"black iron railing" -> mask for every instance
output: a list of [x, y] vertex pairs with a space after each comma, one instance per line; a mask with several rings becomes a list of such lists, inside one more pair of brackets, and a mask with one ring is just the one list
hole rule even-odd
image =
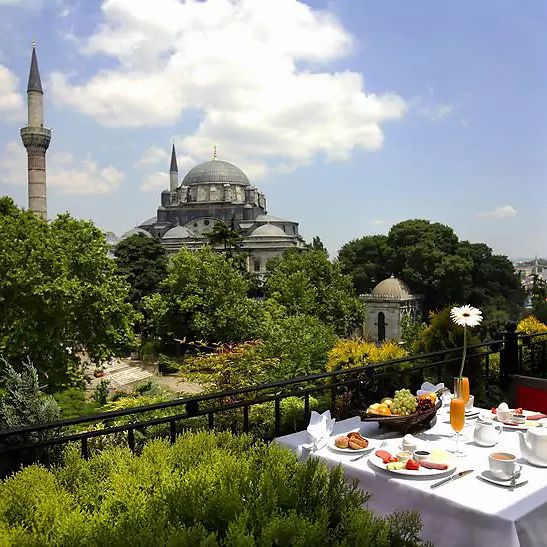
[[[458, 348], [384, 362], [247, 387], [235, 390], [199, 395], [127, 409], [100, 413], [48, 423], [0, 431], [0, 463], [28, 462], [43, 459], [53, 448], [78, 442], [83, 456], [88, 458], [92, 439], [123, 435], [127, 446], [134, 451], [137, 446], [137, 435], [141, 436], [155, 426], [160, 426], [160, 434], [168, 437], [172, 443], [182, 430], [192, 427], [207, 428], [228, 427], [236, 431], [247, 432], [255, 428], [250, 414], [261, 405], [271, 411], [271, 424], [260, 432], [260, 436], [270, 439], [286, 432], [287, 428], [283, 425], [282, 402], [290, 397], [295, 397], [302, 401], [300, 425], [304, 424], [309, 418], [312, 408], [312, 400], [320, 400], [320, 409], [329, 408], [338, 418], [343, 412], [356, 414], [371, 403], [401, 387], [416, 389], [426, 380], [451, 386], [454, 375], [459, 368], [463, 348]], [[544, 376], [547, 370], [546, 353], [547, 335], [519, 335], [513, 330], [509, 329], [501, 338], [468, 347], [467, 369], [473, 383], [485, 387], [478, 401], [488, 405], [489, 390], [503, 384], [510, 374], [532, 371]], [[500, 370], [491, 371], [491, 355], [499, 355]]]

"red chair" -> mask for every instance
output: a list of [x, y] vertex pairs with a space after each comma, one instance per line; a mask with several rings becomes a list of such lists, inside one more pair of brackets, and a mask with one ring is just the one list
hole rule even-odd
[[547, 379], [515, 375], [511, 377], [513, 381], [512, 388], [512, 400], [513, 408], [521, 408], [528, 410], [535, 411], [547, 414]]

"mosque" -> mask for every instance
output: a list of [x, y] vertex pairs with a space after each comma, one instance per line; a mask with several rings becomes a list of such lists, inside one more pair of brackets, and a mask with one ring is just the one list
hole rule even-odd
[[[240, 251], [245, 258], [248, 270], [258, 275], [265, 274], [267, 261], [291, 248], [302, 248], [304, 243], [298, 232], [298, 222], [282, 219], [268, 214], [265, 197], [249, 180], [243, 171], [231, 163], [217, 159], [216, 148], [212, 159], [193, 167], [180, 182], [175, 148], [173, 143], [169, 179], [165, 181], [167, 188], [161, 194], [161, 203], [155, 215], [123, 234], [121, 238], [112, 233], [106, 234], [111, 252], [118, 242], [137, 232], [158, 239], [169, 254], [183, 248], [196, 249], [208, 244], [207, 234], [219, 221], [238, 231], [242, 238]], [[27, 151], [28, 163], [28, 208], [41, 218], [47, 219], [46, 190], [46, 154], [51, 138], [51, 130], [45, 128], [43, 122], [43, 92], [34, 43], [33, 45], [27, 90], [28, 110], [28, 125], [21, 129], [21, 138]]]
[[[240, 252], [245, 258], [249, 272], [261, 275], [265, 273], [267, 260], [280, 255], [287, 249], [303, 247], [303, 241], [298, 232], [298, 223], [267, 214], [266, 197], [249, 180], [243, 171], [231, 163], [217, 159], [216, 147], [212, 159], [191, 168], [180, 181], [174, 144], [171, 153], [169, 188], [161, 192], [161, 203], [155, 216], [122, 234], [122, 240], [138, 232], [159, 239], [168, 253], [174, 253], [183, 247], [195, 249], [210, 243], [206, 235], [219, 221], [240, 232], [241, 240]], [[111, 236], [111, 243], [117, 243]]]

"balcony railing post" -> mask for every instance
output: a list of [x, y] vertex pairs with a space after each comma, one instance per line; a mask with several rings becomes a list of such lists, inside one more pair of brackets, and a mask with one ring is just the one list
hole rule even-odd
[[506, 330], [503, 334], [504, 338], [504, 346], [500, 353], [500, 382], [505, 386], [509, 381], [509, 376], [518, 372], [519, 368], [519, 356], [518, 335], [516, 332], [517, 324], [511, 321], [506, 324]]

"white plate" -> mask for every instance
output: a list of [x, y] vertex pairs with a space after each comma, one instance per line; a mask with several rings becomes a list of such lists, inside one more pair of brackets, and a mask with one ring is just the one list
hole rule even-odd
[[335, 438], [346, 435], [353, 431], [358, 431], [358, 429], [354, 429], [354, 430], [343, 433], [336, 435], [330, 437], [327, 443], [328, 448], [334, 451], [342, 453], [353, 454], [358, 454], [367, 452], [380, 447], [381, 441], [377, 439], [370, 439], [363, 437], [368, 440], [368, 444], [366, 448], [357, 449], [343, 448], [336, 447], [335, 442]]
[[[511, 480], [504, 480], [494, 477], [489, 469], [483, 471], [480, 475], [477, 475], [477, 477], [485, 481], [498, 485], [506, 487], [511, 487]], [[515, 487], [522, 485], [528, 482], [528, 480], [522, 477], [522, 475], [515, 480]]]
[[[504, 428], [508, 429], [519, 430], [526, 430], [532, 427], [537, 427], [539, 426], [544, 427], [547, 425], [544, 418], [539, 420], [535, 420], [528, 424], [511, 424], [499, 421], [497, 415], [488, 411], [481, 414], [481, 418], [492, 420], [498, 422], [502, 424]], [[527, 411], [523, 411], [523, 416], [538, 414], [537, 412]]]
[[397, 470], [388, 470], [382, 459], [373, 454], [372, 453], [368, 460], [376, 467], [390, 473], [407, 476], [418, 477], [434, 476], [449, 473], [454, 470], [456, 467], [452, 459], [445, 462], [448, 466], [447, 470], [428, 469], [421, 467], [417, 470], [409, 470], [405, 469]]

